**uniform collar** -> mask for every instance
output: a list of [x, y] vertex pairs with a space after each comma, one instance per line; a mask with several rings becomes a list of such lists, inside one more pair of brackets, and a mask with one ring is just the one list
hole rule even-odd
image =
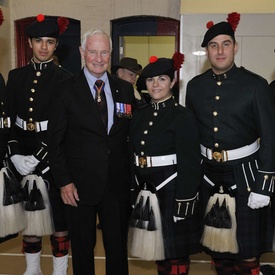
[[39, 63], [35, 63], [32, 57], [31, 61], [32, 67], [33, 65], [34, 70], [44, 70], [48, 68], [52, 63], [53, 65], [53, 58], [47, 61]]
[[174, 105], [174, 100], [172, 95], [167, 99], [166, 99], [163, 101], [159, 102], [155, 102], [151, 100], [150, 105], [151, 103], [151, 106], [155, 109], [153, 110], [158, 110], [168, 107], [172, 105]]
[[213, 79], [217, 81], [218, 82], [222, 82], [229, 78], [233, 75], [234, 75], [237, 70], [237, 68], [235, 64], [234, 63], [233, 67], [226, 72], [222, 74], [215, 74], [212, 70], [212, 75]]

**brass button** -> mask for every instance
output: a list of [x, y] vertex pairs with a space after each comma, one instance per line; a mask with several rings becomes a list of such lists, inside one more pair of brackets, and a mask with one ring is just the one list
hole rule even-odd
[[34, 80], [33, 83], [36, 83], [34, 84], [38, 83], [38, 80]]
[[153, 116], [157, 116], [158, 114], [159, 113], [155, 112], [154, 111]]
[[149, 123], [149, 126], [152, 126], [153, 124], [153, 122], [151, 120]]
[[214, 132], [218, 132], [218, 127], [214, 127]]
[[140, 154], [141, 155], [142, 155], [143, 157], [144, 153], [142, 150]]
[[29, 118], [29, 122], [33, 122], [33, 119], [31, 118]]
[[141, 141], [141, 145], [144, 145], [145, 143], [145, 141]]
[[264, 177], [265, 180], [268, 180], [269, 178], [268, 174], [267, 176], [266, 174]]
[[220, 98], [220, 96], [215, 96], [215, 100], [219, 100]]
[[29, 101], [32, 102], [33, 100], [32, 96], [31, 98], [30, 96]]
[[29, 112], [33, 112], [33, 108], [29, 108]]
[[217, 110], [216, 112], [215, 110], [213, 113], [213, 116], [217, 116], [218, 114]]
[[148, 130], [145, 130], [144, 133], [145, 135], [148, 134]]
[[217, 144], [216, 142], [214, 145], [215, 148], [218, 148], [219, 146], [218, 142]]
[[31, 91], [33, 94], [35, 91], [35, 89], [32, 88]]
[[218, 86], [221, 86], [222, 84], [221, 80], [220, 82], [219, 80], [217, 83]]
[[36, 72], [36, 76], [41, 76], [41, 72]]

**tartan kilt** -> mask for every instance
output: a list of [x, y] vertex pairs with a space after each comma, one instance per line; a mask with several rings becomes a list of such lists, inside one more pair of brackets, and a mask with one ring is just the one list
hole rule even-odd
[[[173, 210], [176, 193], [175, 195], [177, 177], [158, 190], [157, 192], [162, 220], [163, 235], [164, 241], [165, 259], [169, 259], [187, 257], [192, 254], [195, 254], [201, 251], [200, 239], [201, 235], [201, 218], [199, 208], [195, 209], [193, 217], [180, 221], [174, 222], [173, 217]], [[150, 182], [156, 187], [170, 176], [176, 172], [176, 166], [165, 166], [160, 169], [155, 168], [153, 173], [148, 173], [141, 175], [138, 172], [136, 175], [139, 183], [146, 182]], [[144, 171], [149, 168], [143, 168]]]
[[[252, 209], [247, 206], [249, 192], [246, 194], [242, 191], [247, 187], [243, 186], [239, 186], [242, 181], [240, 177], [240, 173], [238, 173], [240, 164], [236, 162], [236, 165], [220, 165], [212, 161], [204, 160], [203, 165], [203, 175], [207, 177], [210, 181], [216, 185], [220, 185], [222, 184], [228, 187], [235, 185], [238, 187], [234, 191], [236, 207], [236, 214], [237, 230], [236, 234], [239, 250], [238, 254], [214, 252], [203, 246], [203, 250], [213, 258], [250, 259], [248, 258], [259, 257], [264, 253], [272, 251], [273, 235], [273, 231], [271, 207], [269, 204], [269, 206], [257, 209]], [[202, 208], [205, 211], [207, 203], [213, 192], [213, 187], [204, 178], [201, 187], [201, 200]]]

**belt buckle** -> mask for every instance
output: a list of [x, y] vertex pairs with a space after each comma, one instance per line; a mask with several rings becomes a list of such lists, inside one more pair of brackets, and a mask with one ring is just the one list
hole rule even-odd
[[8, 118], [5, 118], [3, 122], [3, 125], [8, 128], [9, 127], [9, 123]]
[[147, 166], [147, 161], [146, 157], [139, 157], [138, 161], [139, 159], [139, 166], [142, 168]]
[[213, 152], [212, 156], [214, 160], [217, 160], [215, 161], [219, 162], [223, 161], [223, 156], [221, 152], [214, 151], [216, 152]]
[[218, 162], [226, 162], [228, 159], [227, 151], [223, 150], [220, 152], [216, 152], [218, 151], [213, 152], [212, 156], [214, 160], [216, 160]]
[[27, 130], [32, 131], [36, 130], [34, 129], [36, 128], [34, 123], [28, 123], [27, 126]]

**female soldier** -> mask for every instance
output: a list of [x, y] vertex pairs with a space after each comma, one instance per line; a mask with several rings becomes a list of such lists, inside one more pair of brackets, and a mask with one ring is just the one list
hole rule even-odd
[[172, 59], [151, 57], [150, 62], [144, 69], [140, 75], [146, 80], [146, 86], [151, 98], [150, 104], [136, 111], [133, 116], [130, 129], [130, 143], [134, 158], [135, 168], [135, 176], [133, 193], [138, 194], [136, 198], [136, 204], [131, 217], [129, 235], [129, 250], [132, 255], [147, 260], [157, 260], [158, 275], [174, 274], [172, 275], [188, 274], [189, 266], [189, 255], [200, 251], [199, 241], [200, 237], [200, 229], [197, 205], [198, 197], [198, 189], [200, 181], [200, 159], [199, 136], [194, 117], [189, 111], [174, 100], [171, 90], [176, 82], [175, 73], [181, 66], [184, 56], [179, 53], [175, 53]]

